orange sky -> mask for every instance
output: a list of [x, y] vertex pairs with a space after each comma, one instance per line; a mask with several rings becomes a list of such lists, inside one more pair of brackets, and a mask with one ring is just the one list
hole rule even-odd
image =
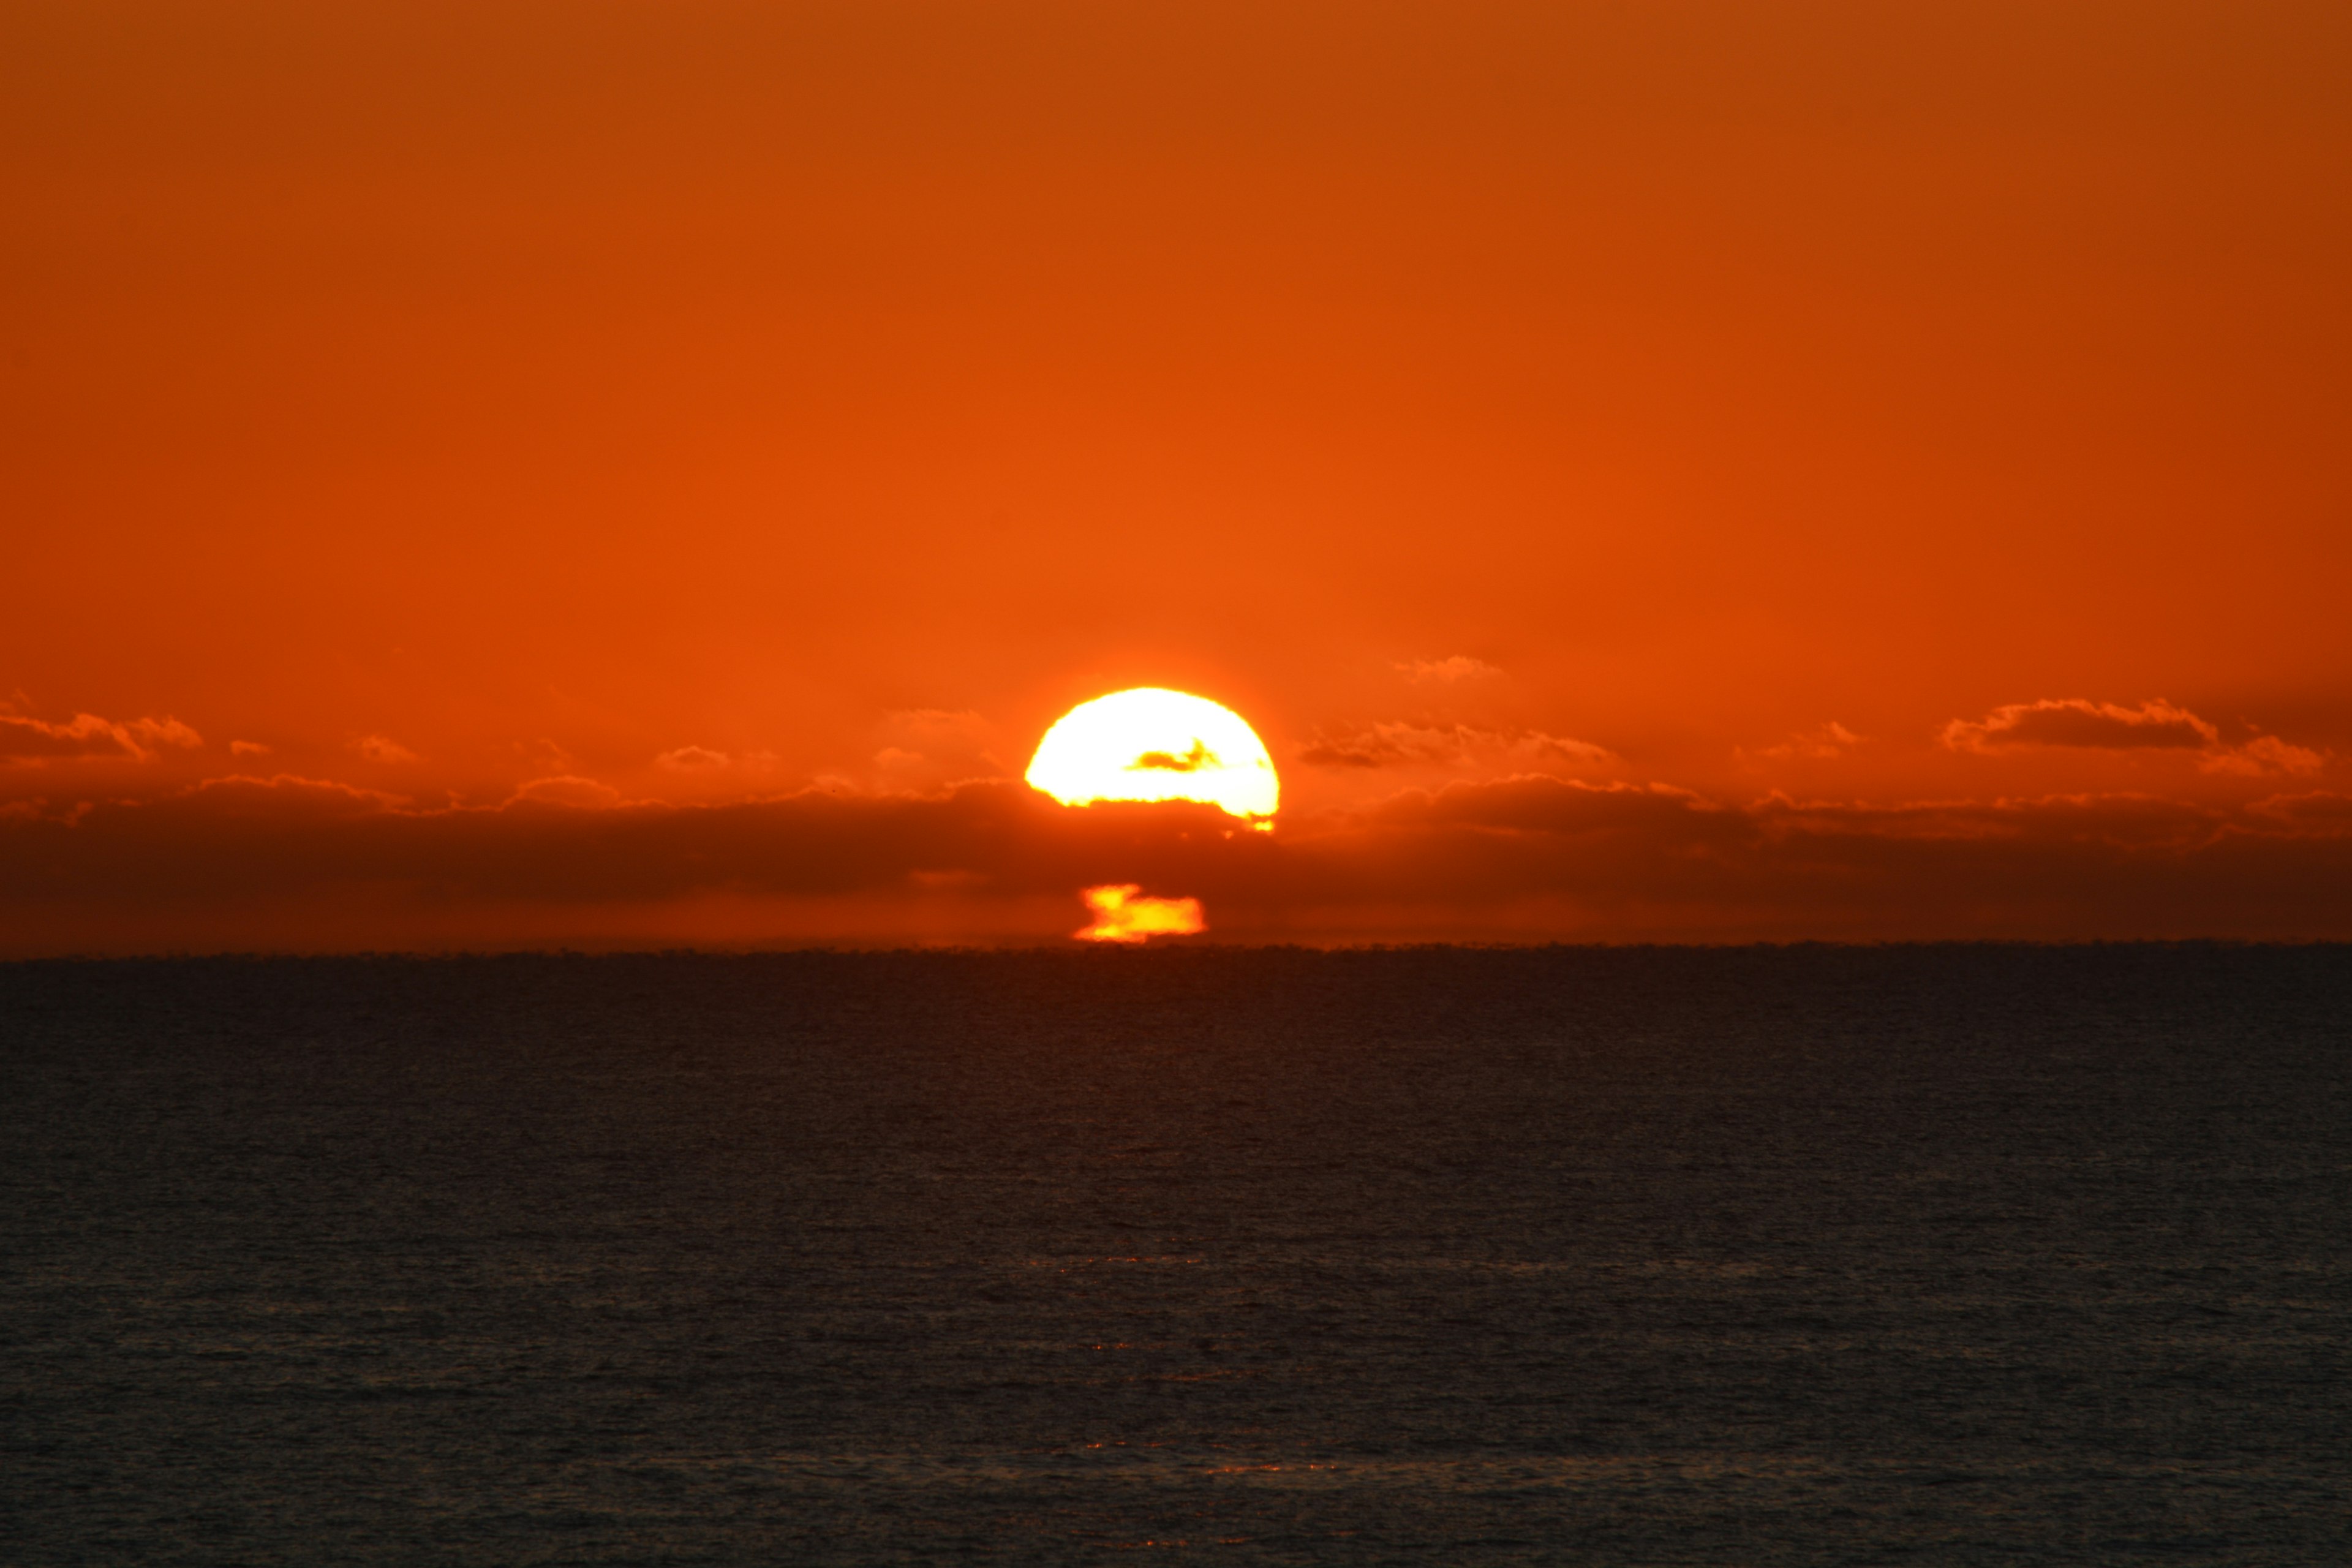
[[[1204, 899], [1213, 932], [1243, 938], [2352, 935], [2352, 11], [2339, 4], [1486, 5], [94, 5], [57, 0], [0, 15], [0, 952], [1056, 936], [1079, 921], [1079, 878]], [[1204, 692], [1256, 723], [1283, 771], [1285, 814], [1267, 844], [1224, 845], [1178, 808], [1108, 826], [1039, 816], [1014, 780], [1043, 728], [1076, 700], [1143, 682]]]

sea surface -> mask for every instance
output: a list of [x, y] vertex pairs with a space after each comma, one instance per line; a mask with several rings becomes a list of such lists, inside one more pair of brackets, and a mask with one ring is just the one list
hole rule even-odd
[[2352, 1561], [2352, 948], [1970, 945], [1870, 948], [1055, 952], [67, 963], [0, 965], [0, 1561], [11, 1564], [1212, 1563], [2340, 1563]]

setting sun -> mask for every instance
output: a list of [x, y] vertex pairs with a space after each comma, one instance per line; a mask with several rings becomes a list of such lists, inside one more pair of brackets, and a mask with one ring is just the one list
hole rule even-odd
[[1277, 808], [1278, 782], [1268, 751], [1248, 723], [1234, 712], [1207, 699], [1165, 689], [1138, 688], [1096, 699], [1073, 709], [1047, 731], [1027, 769], [1026, 782], [1068, 806], [1097, 801], [1191, 800], [1212, 805], [1263, 826]]

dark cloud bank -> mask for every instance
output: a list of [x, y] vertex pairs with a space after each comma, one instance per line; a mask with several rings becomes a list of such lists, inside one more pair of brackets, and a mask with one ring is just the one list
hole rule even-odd
[[432, 945], [425, 911], [502, 910], [476, 938], [520, 944], [603, 930], [618, 942], [656, 928], [629, 915], [698, 899], [730, 898], [744, 914], [732, 940], [761, 941], [758, 908], [849, 900], [865, 912], [861, 937], [887, 939], [892, 908], [928, 900], [936, 936], [940, 903], [1000, 916], [974, 924], [998, 939], [1055, 936], [1081, 886], [1116, 880], [1206, 901], [1213, 935], [1230, 940], [1656, 939], [2209, 936], [2352, 937], [2352, 797], [2313, 792], [2232, 808], [2116, 795], [1877, 808], [1769, 800], [1734, 807], [1661, 786], [1598, 786], [1533, 777], [1405, 793], [1365, 812], [1287, 821], [1274, 834], [1246, 832], [1213, 808], [1180, 804], [1063, 809], [1014, 784], [972, 784], [937, 798], [824, 793], [719, 806], [576, 806], [525, 799], [497, 808], [418, 810], [382, 795], [290, 778], [219, 780], [159, 802], [100, 804], [65, 817], [20, 812], [0, 823], [0, 949], [11, 952], [288, 944], [283, 927], [251, 921], [253, 910], [366, 910], [292, 945]]

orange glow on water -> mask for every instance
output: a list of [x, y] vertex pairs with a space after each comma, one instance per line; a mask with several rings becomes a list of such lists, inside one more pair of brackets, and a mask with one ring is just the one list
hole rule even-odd
[[1157, 935], [1188, 935], [1205, 931], [1206, 923], [1200, 900], [1194, 898], [1167, 899], [1143, 897], [1138, 884], [1110, 884], [1085, 889], [1081, 895], [1093, 917], [1089, 924], [1072, 934], [1080, 941], [1139, 944]]

